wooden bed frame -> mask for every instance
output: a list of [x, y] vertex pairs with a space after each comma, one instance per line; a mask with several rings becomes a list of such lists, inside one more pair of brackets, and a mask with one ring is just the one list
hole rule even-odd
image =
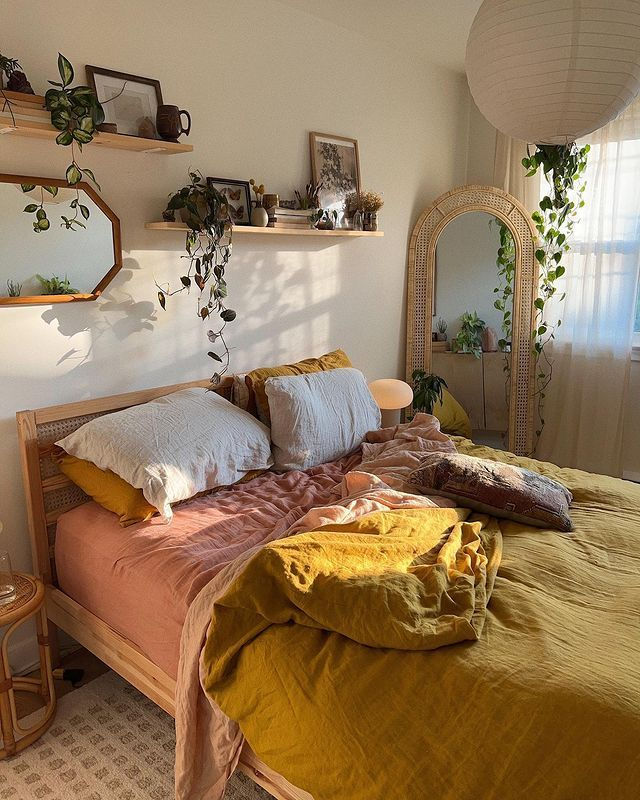
[[[58, 588], [55, 564], [55, 537], [57, 520], [59, 515], [91, 499], [59, 471], [53, 455], [53, 443], [95, 417], [146, 402], [181, 389], [210, 386], [208, 380], [177, 384], [17, 413], [18, 438], [33, 560], [33, 571], [45, 583], [47, 615], [52, 624], [49, 631], [53, 657], [57, 658], [56, 627], [65, 632], [168, 713], [175, 717], [175, 681], [149, 659], [133, 644]], [[277, 786], [252, 762], [251, 755], [242, 755], [237, 767], [278, 800], [304, 800], [310, 796]], [[215, 391], [230, 399], [232, 378], [223, 379]]]

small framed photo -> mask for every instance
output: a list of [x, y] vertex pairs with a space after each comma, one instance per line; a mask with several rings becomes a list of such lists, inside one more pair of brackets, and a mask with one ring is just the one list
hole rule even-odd
[[250, 225], [251, 206], [250, 199], [250, 185], [248, 181], [210, 177], [207, 177], [207, 184], [212, 187], [225, 196], [228, 202], [231, 220], [234, 225]]
[[[104, 105], [105, 122], [117, 125], [117, 133], [139, 137], [141, 124], [149, 119], [155, 130], [158, 107], [163, 104], [161, 88], [158, 80], [129, 74], [94, 66], [86, 65], [87, 84], [95, 91], [99, 101]], [[154, 138], [159, 138], [156, 133]]]
[[358, 144], [357, 140], [340, 136], [315, 132], [310, 132], [310, 143], [312, 174], [313, 183], [322, 183], [318, 196], [321, 208], [342, 211], [345, 197], [353, 191], [360, 191], [361, 185]]

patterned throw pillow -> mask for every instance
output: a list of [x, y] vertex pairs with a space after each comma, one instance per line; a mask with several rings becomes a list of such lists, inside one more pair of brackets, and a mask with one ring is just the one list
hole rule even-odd
[[409, 481], [420, 493], [441, 495], [455, 500], [460, 506], [533, 526], [568, 531], [574, 530], [568, 511], [573, 496], [562, 484], [542, 475], [520, 467], [459, 454], [445, 454], [437, 453], [426, 457], [419, 468], [410, 473]]

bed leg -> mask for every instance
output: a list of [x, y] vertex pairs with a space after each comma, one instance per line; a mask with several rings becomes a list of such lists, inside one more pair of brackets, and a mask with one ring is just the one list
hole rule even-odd
[[56, 625], [48, 619], [47, 621], [48, 625], [48, 636], [52, 669], [56, 669], [60, 666], [61, 662], [59, 643], [58, 629]]

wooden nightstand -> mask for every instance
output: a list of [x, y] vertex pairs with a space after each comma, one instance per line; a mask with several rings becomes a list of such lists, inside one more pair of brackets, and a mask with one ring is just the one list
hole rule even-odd
[[[0, 627], [9, 626], [0, 639], [0, 728], [3, 746], [0, 750], [0, 760], [23, 750], [45, 732], [53, 720], [56, 704], [48, 636], [44, 585], [40, 580], [31, 575], [23, 573], [13, 573], [17, 595], [13, 602], [0, 607]], [[40, 678], [15, 678], [11, 675], [8, 658], [8, 641], [10, 636], [17, 627], [35, 615], [40, 659]], [[36, 723], [27, 728], [21, 726], [17, 714], [14, 694], [15, 690], [34, 692], [43, 698], [45, 705]]]

